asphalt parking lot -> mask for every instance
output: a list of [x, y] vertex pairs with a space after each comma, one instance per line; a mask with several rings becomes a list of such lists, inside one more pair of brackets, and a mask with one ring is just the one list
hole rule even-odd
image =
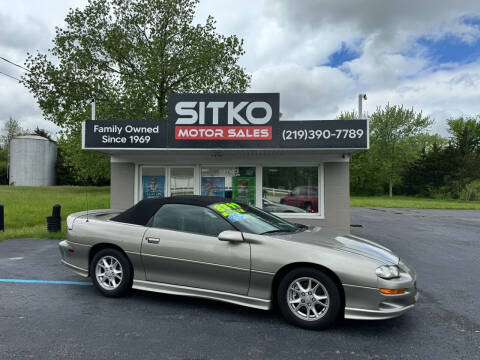
[[[480, 288], [480, 211], [381, 209], [352, 208], [352, 223], [363, 227], [352, 227], [353, 233], [378, 242], [391, 248], [417, 269], [421, 298], [416, 308], [400, 318], [375, 322], [345, 320], [327, 331], [317, 332], [304, 330], [287, 325], [278, 314], [213, 301], [134, 291], [127, 298], [115, 299], [102, 297], [85, 279], [70, 272], [59, 263], [57, 241], [34, 239], [9, 240], [0, 243], [0, 359], [26, 358], [43, 359], [113, 359], [399, 359], [480, 359], [480, 302], [478, 292]], [[11, 282], [6, 279], [17, 279], [57, 281], [66, 283]]]

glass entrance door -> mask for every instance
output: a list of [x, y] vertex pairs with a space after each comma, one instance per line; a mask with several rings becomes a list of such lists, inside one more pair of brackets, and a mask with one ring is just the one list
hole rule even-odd
[[175, 168], [170, 168], [170, 196], [185, 195], [193, 195], [194, 193], [195, 178], [194, 177], [194, 168], [177, 168], [173, 167]]

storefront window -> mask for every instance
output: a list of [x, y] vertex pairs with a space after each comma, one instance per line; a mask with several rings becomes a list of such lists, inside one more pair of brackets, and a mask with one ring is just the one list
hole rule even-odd
[[170, 173], [170, 192], [171, 196], [182, 195], [194, 195], [194, 168], [171, 168]]
[[227, 198], [243, 202], [251, 205], [255, 204], [255, 167], [205, 167], [201, 169], [201, 195], [226, 197]]
[[263, 202], [263, 208], [265, 211], [279, 213], [300, 213], [305, 212], [314, 213], [318, 213], [319, 206], [318, 187], [318, 167], [263, 167], [263, 188], [262, 192]]
[[142, 167], [142, 173], [141, 190], [143, 199], [154, 198], [161, 198], [165, 196], [165, 168], [157, 167]]

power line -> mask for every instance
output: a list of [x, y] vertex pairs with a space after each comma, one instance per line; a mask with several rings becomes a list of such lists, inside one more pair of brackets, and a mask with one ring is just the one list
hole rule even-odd
[[21, 80], [15, 77], [8, 74], [4, 73], [0, 71], [0, 75], [1, 74], [5, 76], [9, 77], [18, 81], [21, 82]]
[[24, 67], [9, 60], [1, 56], [0, 55], [0, 59], [1, 59], [7, 62], [24, 70], [30, 72], [30, 70], [29, 69]]

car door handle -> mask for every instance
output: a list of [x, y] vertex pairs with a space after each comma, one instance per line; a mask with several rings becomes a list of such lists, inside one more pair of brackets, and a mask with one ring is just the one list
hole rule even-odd
[[148, 237], [146, 238], [148, 243], [154, 244], [158, 244], [160, 240], [161, 239], [157, 238]]

